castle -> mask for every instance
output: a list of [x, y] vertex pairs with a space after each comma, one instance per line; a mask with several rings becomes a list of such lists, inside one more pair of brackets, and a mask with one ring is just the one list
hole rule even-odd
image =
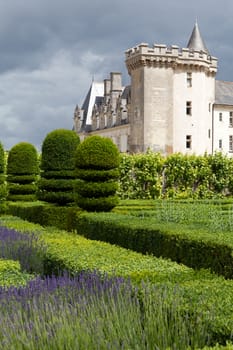
[[131, 78], [130, 86], [122, 87], [122, 74], [118, 72], [110, 72], [110, 77], [102, 82], [93, 82], [81, 108], [76, 106], [74, 114], [74, 130], [79, 134], [81, 139], [89, 135], [99, 135], [111, 138], [118, 147], [121, 152], [128, 152], [132, 153], [145, 152], [148, 148], [165, 155], [177, 152], [188, 154], [212, 154], [216, 151], [221, 151], [229, 156], [233, 156], [233, 82], [216, 81], [217, 65], [217, 59], [210, 54], [203, 40], [197, 23], [196, 23], [186, 48], [154, 44], [153, 48], [144, 42], [126, 51], [125, 56], [126, 67]]

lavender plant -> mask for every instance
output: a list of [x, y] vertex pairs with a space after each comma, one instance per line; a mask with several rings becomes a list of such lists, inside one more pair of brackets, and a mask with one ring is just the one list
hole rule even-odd
[[4, 227], [0, 227], [0, 258], [8, 259], [19, 260], [22, 270], [31, 273], [43, 274], [43, 264], [44, 256], [46, 249], [45, 245], [40, 240], [38, 235], [34, 234], [21, 233], [16, 231], [12, 229], [8, 229]]
[[183, 294], [177, 289], [165, 287], [161, 288], [157, 287], [150, 288], [143, 286], [138, 289], [132, 285], [130, 281], [120, 278], [104, 276], [94, 272], [90, 273], [84, 272], [71, 279], [68, 274], [58, 277], [53, 276], [43, 279], [39, 277], [29, 283], [26, 287], [5, 289], [0, 289], [0, 311], [1, 315], [0, 340], [0, 347], [5, 350], [16, 349], [42, 349], [46, 350], [61, 349], [139, 349], [157, 349], [161, 350], [170, 349], [194, 349], [209, 344], [211, 340], [207, 330], [208, 326], [208, 320], [200, 317], [199, 313], [188, 314], [183, 307]]

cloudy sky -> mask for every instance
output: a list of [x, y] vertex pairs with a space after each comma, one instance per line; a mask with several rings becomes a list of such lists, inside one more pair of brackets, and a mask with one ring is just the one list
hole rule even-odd
[[152, 45], [156, 43], [186, 47], [194, 25], [197, 18], [201, 33], [211, 54], [219, 59], [218, 79], [233, 81], [233, 0], [227, 0], [162, 0], [91, 0], [0, 0], [0, 139], [5, 149], [9, 149], [18, 142], [25, 141], [34, 144], [39, 150], [47, 133], [58, 128], [72, 129], [75, 104], [81, 105], [93, 78], [98, 81], [108, 77], [110, 71], [122, 71], [124, 85], [130, 82], [124, 63], [124, 51], [142, 42], [146, 42]]

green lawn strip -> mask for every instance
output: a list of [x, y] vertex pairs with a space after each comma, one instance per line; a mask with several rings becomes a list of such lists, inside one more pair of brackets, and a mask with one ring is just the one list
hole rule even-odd
[[28, 281], [34, 277], [34, 276], [31, 275], [27, 273], [21, 271], [21, 267], [19, 262], [17, 261], [0, 259], [0, 287], [20, 286], [25, 285]]
[[168, 222], [164, 223], [159, 221], [154, 217], [138, 217], [113, 213], [86, 213], [78, 216], [77, 225], [77, 231], [86, 237], [92, 239], [97, 239], [122, 246], [139, 252], [153, 254], [156, 256], [162, 256], [182, 263], [195, 268], [209, 268], [216, 273], [221, 274], [228, 278], [233, 278], [233, 259], [232, 255], [233, 247], [233, 232], [212, 232], [199, 226], [194, 228], [187, 224], [174, 223]]

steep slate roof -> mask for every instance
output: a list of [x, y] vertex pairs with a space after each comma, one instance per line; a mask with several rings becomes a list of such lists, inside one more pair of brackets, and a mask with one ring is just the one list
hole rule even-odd
[[208, 55], [209, 53], [209, 52], [205, 44], [200, 32], [198, 25], [198, 23], [196, 22], [194, 27], [190, 38], [188, 43], [187, 48], [197, 51], [202, 51], [207, 53]]
[[233, 105], [233, 82], [220, 81], [216, 80], [215, 85], [215, 104], [226, 105]]
[[91, 120], [92, 110], [94, 105], [100, 98], [104, 96], [104, 83], [102, 82], [95, 82], [93, 81], [86, 97], [83, 103], [82, 108], [84, 111], [84, 113], [83, 128], [87, 127], [85, 126], [87, 125], [91, 125]]
[[130, 85], [126, 86], [123, 90], [121, 98], [122, 96], [122, 99], [128, 99], [130, 97], [131, 91], [131, 86]]

